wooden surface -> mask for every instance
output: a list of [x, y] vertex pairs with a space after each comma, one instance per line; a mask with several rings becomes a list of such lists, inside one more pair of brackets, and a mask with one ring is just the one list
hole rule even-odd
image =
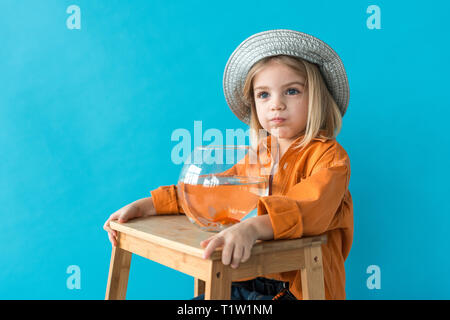
[[206, 278], [210, 268], [210, 264], [212, 260], [199, 257], [180, 251], [175, 250], [161, 245], [150, 242], [128, 234], [121, 233], [118, 246], [123, 249], [173, 269], [204, 280]]
[[206, 299], [230, 299], [232, 281], [274, 273], [296, 270], [301, 270], [303, 299], [325, 299], [321, 245], [326, 242], [326, 235], [288, 240], [257, 241], [253, 247], [250, 259], [235, 269], [225, 265], [221, 261], [221, 248], [217, 248], [208, 260], [203, 258], [204, 249], [200, 246], [200, 242], [215, 234], [203, 231], [195, 225], [191, 223], [185, 215], [161, 215], [150, 217], [134, 219], [126, 223], [110, 222], [111, 228], [119, 232], [118, 247], [112, 249], [110, 268], [107, 287], [106, 299], [125, 299], [131, 258], [131, 254], [136, 254], [171, 268], [193, 276], [195, 280], [194, 290], [196, 295], [204, 293]]
[[302, 289], [303, 299], [306, 300], [324, 300], [325, 298], [323, 271], [321, 248], [320, 246], [315, 246], [313, 247], [306, 248], [302, 251], [304, 251], [305, 264], [301, 270]]
[[108, 279], [105, 300], [116, 300], [120, 299], [122, 300], [126, 298], [126, 294], [128, 281], [129, 272], [131, 261], [132, 253], [118, 247], [113, 247], [111, 257], [109, 274]]
[[[111, 228], [123, 233], [149, 242], [158, 245], [198, 257], [202, 257], [204, 250], [200, 245], [201, 241], [207, 239], [215, 233], [202, 231], [201, 229], [189, 221], [185, 215], [161, 215], [149, 217], [133, 219], [125, 223], [119, 223], [116, 221], [110, 221]], [[263, 252], [266, 253], [282, 251], [316, 245], [326, 242], [326, 235], [289, 240], [263, 241], [257, 241], [252, 249], [252, 255], [256, 255]], [[221, 259], [221, 248], [218, 248], [210, 257], [211, 261]]]

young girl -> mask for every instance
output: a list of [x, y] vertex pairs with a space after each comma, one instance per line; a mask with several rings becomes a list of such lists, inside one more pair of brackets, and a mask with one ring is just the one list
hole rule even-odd
[[[348, 103], [349, 95], [348, 80], [340, 57], [326, 44], [317, 38], [297, 31], [280, 29], [258, 33], [248, 38], [238, 46], [229, 59], [224, 72], [224, 92], [228, 104], [237, 117], [250, 126], [253, 143], [260, 144], [258, 132], [264, 129], [269, 135], [264, 144], [276, 148], [279, 152], [278, 170], [273, 174], [268, 196], [260, 197], [257, 206], [258, 215], [236, 224], [212, 236], [200, 244], [205, 248], [204, 257], [208, 258], [216, 248], [222, 246], [222, 262], [235, 268], [249, 259], [252, 247], [256, 240], [289, 239], [325, 234], [328, 240], [322, 247], [326, 299], [345, 299], [345, 275], [344, 262], [350, 251], [353, 238], [353, 210], [352, 199], [349, 191], [350, 165], [349, 157], [343, 147], [336, 141]], [[231, 299], [302, 299], [301, 272], [297, 271], [270, 274], [250, 280], [233, 282]], [[141, 216], [184, 213], [177, 198], [176, 185], [160, 187], [151, 191], [152, 197], [138, 200], [112, 214], [104, 225], [112, 244], [116, 245], [116, 232], [109, 227], [109, 221], [118, 219], [120, 223]]]

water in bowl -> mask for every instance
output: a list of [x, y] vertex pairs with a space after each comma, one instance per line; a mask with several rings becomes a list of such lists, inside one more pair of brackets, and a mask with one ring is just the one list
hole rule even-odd
[[178, 193], [181, 198], [182, 207], [188, 218], [202, 229], [206, 231], [218, 232], [229, 226], [239, 222], [248, 217], [256, 215], [256, 208], [259, 197], [268, 195], [268, 183], [267, 179], [262, 177], [232, 176], [199, 175], [195, 184], [190, 184], [179, 181], [178, 186], [180, 189]]

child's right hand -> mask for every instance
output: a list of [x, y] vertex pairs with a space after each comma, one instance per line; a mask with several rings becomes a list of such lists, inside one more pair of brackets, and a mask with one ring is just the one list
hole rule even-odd
[[110, 216], [104, 224], [103, 229], [108, 232], [108, 236], [111, 243], [114, 247], [117, 246], [117, 231], [110, 228], [110, 221], [114, 220], [118, 220], [119, 224], [135, 218], [146, 216], [157, 215], [154, 207], [152, 198], [144, 198], [136, 201], [127, 205], [110, 215]]

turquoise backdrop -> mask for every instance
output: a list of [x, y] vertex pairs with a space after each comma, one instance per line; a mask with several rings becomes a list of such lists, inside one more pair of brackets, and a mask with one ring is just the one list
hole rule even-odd
[[[448, 191], [450, 152], [448, 137], [449, 100], [448, 23], [449, 1], [393, 1], [176, 1], [60, 0], [30, 1], [0, 0], [0, 299], [104, 299], [111, 249], [103, 224], [109, 215], [130, 202], [150, 195], [149, 191], [162, 185], [175, 184], [182, 166], [171, 161], [171, 151], [178, 142], [170, 140], [173, 131], [183, 127], [193, 134], [195, 121], [202, 121], [203, 129], [248, 129], [227, 107], [222, 90], [223, 70], [230, 54], [248, 36], [264, 30], [284, 28], [310, 33], [331, 45], [342, 58], [348, 74], [351, 94], [350, 102], [338, 140], [350, 155], [352, 172], [350, 188], [354, 203], [354, 243], [346, 264], [347, 299], [450, 299], [450, 243], [448, 236], [450, 210]], [[193, 278], [133, 255], [127, 299], [190, 299], [193, 295]], [[367, 282], [372, 275], [371, 265], [380, 269], [380, 287], [371, 289]], [[77, 5], [81, 12], [79, 29], [71, 27], [73, 11], [66, 12], [71, 5]], [[380, 29], [370, 29], [374, 12], [368, 9], [372, 4], [379, 7]], [[68, 286], [73, 269], [79, 268], [81, 287]]]

